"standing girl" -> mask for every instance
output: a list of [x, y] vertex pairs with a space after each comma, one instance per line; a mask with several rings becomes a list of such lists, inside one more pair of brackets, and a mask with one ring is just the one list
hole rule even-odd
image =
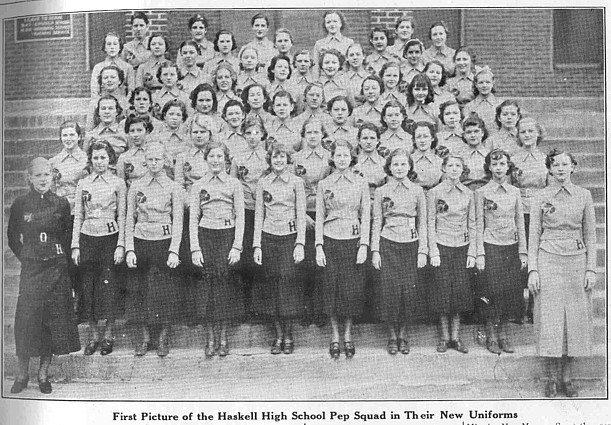
[[402, 128], [406, 118], [406, 112], [404, 106], [396, 100], [390, 100], [383, 108], [381, 114], [383, 123], [385, 130], [381, 136], [381, 142], [378, 151], [385, 158], [393, 151], [398, 148], [402, 148], [410, 152], [412, 151], [412, 136]]
[[139, 66], [150, 58], [151, 53], [148, 49], [148, 43], [149, 39], [148, 35], [149, 25], [149, 17], [143, 12], [137, 11], [130, 17], [133, 37], [134, 37], [132, 41], [125, 43], [121, 56], [123, 60], [127, 62], [136, 70]]
[[295, 102], [289, 92], [283, 91], [279, 91], [273, 97], [273, 112], [275, 116], [266, 124], [266, 128], [269, 132], [269, 136], [286, 147], [289, 152], [293, 153], [301, 149], [301, 139], [300, 135], [301, 129], [297, 121], [291, 117], [295, 109]]
[[516, 125], [520, 118], [520, 109], [518, 103], [513, 100], [504, 100], [496, 109], [495, 124], [499, 130], [491, 135], [486, 142], [487, 146], [492, 149], [501, 149], [508, 153], [512, 158], [519, 149], [517, 138], [517, 130]]
[[352, 337], [352, 326], [353, 318], [361, 314], [365, 299], [365, 274], [361, 266], [366, 261], [369, 242], [370, 220], [370, 200], [367, 182], [353, 171], [352, 167], [356, 162], [356, 156], [350, 144], [342, 139], [332, 144], [330, 165], [334, 169], [333, 173], [318, 184], [316, 202], [316, 261], [319, 266], [324, 268], [322, 284], [323, 304], [323, 312], [331, 318], [332, 336], [329, 352], [332, 358], [337, 359], [340, 355], [339, 319], [344, 318], [344, 351], [347, 358], [352, 358], [356, 352]]
[[440, 61], [435, 60], [426, 64], [423, 73], [430, 79], [433, 89], [433, 104], [438, 109], [440, 104], [450, 100], [454, 100], [454, 95], [447, 90], [446, 85], [447, 75]]
[[160, 130], [155, 136], [155, 140], [160, 142], [165, 146], [168, 162], [166, 165], [168, 175], [172, 180], [174, 177], [174, 168], [176, 163], [176, 159], [178, 155], [188, 149], [189, 145], [188, 136], [183, 123], [187, 120], [186, 105], [180, 100], [174, 99], [167, 102], [164, 106], [161, 112], [161, 118], [164, 122], [164, 126]]
[[117, 177], [124, 181], [128, 189], [133, 182], [143, 176], [147, 172], [144, 152], [147, 140], [152, 128], [152, 124], [145, 118], [141, 117], [133, 117], [129, 116], [125, 123], [125, 131], [128, 137], [130, 149], [120, 155], [117, 161]]
[[179, 100], [187, 106], [189, 103], [189, 98], [188, 94], [181, 90], [178, 81], [183, 77], [176, 64], [168, 61], [164, 61], [159, 66], [157, 70], [157, 79], [161, 82], [162, 86], [158, 91], [153, 94], [153, 100], [154, 104], [158, 104], [161, 109], [171, 100]]
[[272, 42], [267, 37], [269, 30], [269, 18], [264, 14], [258, 13], [251, 18], [251, 25], [255, 38], [245, 46], [254, 48], [258, 51], [258, 55], [262, 64], [268, 64], [272, 58], [278, 54], [278, 51]]
[[475, 98], [474, 84], [474, 65], [476, 60], [476, 56], [474, 51], [468, 47], [464, 46], [456, 50], [454, 56], [455, 72], [455, 76], [449, 79], [448, 80], [448, 90], [454, 94], [458, 102], [463, 105], [471, 101]]
[[93, 67], [90, 84], [92, 98], [102, 94], [100, 90], [100, 86], [98, 82], [102, 69], [109, 66], [115, 66], [121, 70], [125, 78], [122, 82], [121, 87], [122, 95], [128, 94], [136, 87], [135, 82], [135, 77], [134, 68], [120, 57], [123, 47], [123, 42], [120, 36], [114, 32], [110, 32], [105, 35], [102, 49], [106, 54], [105, 60], [97, 64]]
[[476, 266], [482, 274], [479, 280], [478, 296], [488, 300], [484, 309], [487, 339], [486, 344], [488, 351], [495, 354], [510, 353], [514, 351], [507, 334], [507, 323], [509, 319], [522, 317], [523, 294], [519, 268], [525, 269], [527, 264], [527, 254], [520, 191], [509, 183], [509, 179], [513, 166], [507, 153], [501, 150], [495, 149], [486, 156], [485, 169], [491, 177], [491, 181], [475, 191], [476, 205], [477, 251]]
[[464, 149], [463, 132], [461, 124], [463, 118], [461, 108], [459, 104], [456, 100], [448, 100], [440, 105], [439, 121], [443, 125], [442, 130], [438, 132], [437, 138], [438, 136], [439, 145], [444, 147], [454, 154], [459, 154], [462, 149]]
[[231, 99], [227, 102], [224, 107], [222, 116], [227, 125], [225, 131], [219, 135], [217, 139], [226, 145], [229, 150], [231, 158], [248, 150], [247, 144], [242, 131], [242, 126], [245, 116], [244, 109], [240, 101]]
[[320, 73], [318, 82], [323, 86], [323, 96], [325, 100], [329, 100], [337, 96], [345, 96], [351, 99], [353, 95], [349, 90], [349, 84], [344, 74], [340, 72], [343, 66], [345, 60], [343, 55], [339, 51], [332, 49], [324, 52], [320, 57], [319, 63]]
[[274, 35], [274, 45], [278, 53], [286, 56], [293, 60], [293, 55], [291, 51], [293, 44], [293, 40], [292, 35], [289, 29], [285, 28], [279, 28]]
[[177, 57], [177, 63], [179, 66], [179, 73], [182, 77], [179, 82], [179, 88], [189, 96], [195, 87], [199, 85], [207, 82], [207, 77], [201, 68], [197, 66], [197, 60], [201, 52], [200, 47], [196, 41], [188, 40], [181, 43], [179, 50], [179, 54], [180, 62]]
[[[214, 57], [214, 44], [205, 38], [209, 27], [208, 20], [202, 14], [197, 14], [190, 17], [187, 25], [192, 38], [189, 42], [193, 42], [197, 45], [198, 49], [196, 60], [196, 65], [201, 69], [205, 64], [205, 63]], [[186, 64], [180, 61], [184, 59], [179, 57], [177, 61], [181, 66]]]
[[464, 147], [458, 154], [462, 157], [467, 170], [461, 182], [474, 191], [488, 182], [489, 178], [485, 171], [484, 166], [486, 156], [490, 151], [485, 142], [488, 136], [488, 132], [484, 123], [476, 114], [472, 114], [463, 121], [463, 139], [465, 143]]
[[197, 114], [191, 122], [188, 128], [191, 143], [188, 149], [178, 154], [176, 159], [175, 174], [175, 182], [185, 189], [188, 196], [194, 183], [200, 179], [208, 170], [208, 165], [204, 155], [206, 145], [213, 141], [213, 134], [211, 130], [213, 124], [209, 116]]
[[129, 104], [128, 99], [119, 87], [124, 81], [124, 72], [114, 65], [110, 65], [102, 69], [98, 77], [98, 81], [100, 90], [100, 95], [97, 95], [91, 99], [89, 110], [87, 116], [87, 128], [92, 129], [95, 125], [95, 109], [100, 98], [106, 96], [111, 96], [116, 99], [123, 110], [126, 110]]
[[427, 63], [434, 60], [438, 60], [442, 63], [448, 74], [452, 75], [454, 72], [453, 58], [455, 53], [455, 50], [447, 46], [446, 42], [449, 32], [446, 25], [443, 21], [440, 21], [432, 24], [429, 30], [429, 37], [433, 44], [423, 53], [422, 58], [423, 63]]
[[385, 159], [379, 155], [377, 150], [380, 143], [380, 128], [371, 122], [364, 122], [358, 129], [357, 137], [359, 150], [357, 162], [354, 166], [354, 171], [360, 174], [364, 177], [368, 184], [370, 192], [370, 200], [373, 201], [374, 194], [375, 190], [386, 182], [387, 175], [384, 169], [385, 163]]
[[422, 315], [422, 306], [424, 302], [422, 287], [418, 278], [418, 270], [426, 266], [428, 253], [426, 200], [422, 188], [410, 181], [414, 173], [408, 150], [396, 149], [387, 157], [385, 168], [390, 177], [387, 183], [376, 190], [373, 205], [373, 224], [371, 246], [373, 267], [381, 272], [379, 283], [377, 301], [376, 316], [387, 324], [389, 332], [387, 350], [389, 354], [394, 355], [398, 352], [408, 354], [410, 350], [407, 334], [407, 324], [409, 320]]
[[363, 81], [360, 93], [364, 100], [363, 104], [355, 108], [351, 116], [351, 122], [353, 126], [358, 127], [367, 122], [372, 123], [381, 128], [381, 113], [383, 106], [381, 96], [384, 91], [384, 83], [378, 76], [368, 76]]
[[241, 95], [242, 102], [246, 113], [246, 117], [257, 117], [265, 124], [274, 117], [268, 111], [270, 104], [270, 100], [264, 86], [260, 84], [253, 84], [246, 87], [243, 91]]
[[220, 63], [214, 70], [212, 74], [212, 80], [216, 92], [217, 102], [217, 108], [219, 111], [223, 111], [226, 103], [230, 100], [235, 100], [241, 102], [240, 97], [235, 94], [235, 90], [237, 82], [237, 74], [233, 67], [228, 63]]
[[405, 106], [407, 101], [406, 97], [399, 89], [399, 84], [402, 79], [402, 74], [398, 62], [389, 62], [383, 65], [379, 73], [380, 78], [383, 80], [385, 88], [381, 96], [381, 103], [384, 105], [391, 100], [394, 100]]
[[415, 29], [415, 22], [413, 17], [405, 15], [399, 18], [398, 18], [395, 24], [395, 35], [396, 35], [394, 43], [392, 46], [388, 47], [388, 52], [398, 57], [403, 57], [403, 53], [406, 45], [409, 40], [411, 40]]
[[304, 307], [302, 282], [296, 277], [296, 265], [303, 261], [304, 253], [306, 222], [306, 200], [303, 180], [290, 172], [291, 155], [283, 145], [273, 144], [267, 152], [266, 159], [270, 169], [269, 174], [259, 180], [256, 191], [255, 210], [255, 226], [253, 242], [254, 254], [254, 262], [259, 265], [263, 265], [265, 279], [256, 281], [253, 290], [253, 308], [255, 312], [272, 316], [274, 321], [276, 337], [271, 347], [271, 354], [293, 354], [294, 342], [292, 331], [294, 319], [302, 315]]
[[151, 53], [151, 55], [147, 61], [141, 64], [138, 68], [135, 79], [135, 86], [138, 87], [143, 86], [154, 92], [160, 89], [162, 86], [161, 82], [157, 79], [157, 71], [160, 64], [166, 60], [166, 52], [168, 52], [170, 48], [169, 39], [165, 36], [160, 34], [156, 34], [149, 37], [148, 49]]
[[465, 117], [467, 117], [473, 112], [477, 113], [486, 125], [487, 130], [496, 128], [495, 117], [496, 119], [496, 109], [502, 101], [494, 95], [494, 75], [487, 66], [477, 71], [474, 78], [475, 84], [474, 92], [475, 96], [474, 100], [466, 104], [463, 111]]
[[362, 46], [358, 43], [354, 43], [347, 49], [346, 58], [347, 69], [345, 73], [345, 76], [349, 86], [349, 91], [354, 95], [358, 94], [361, 90], [362, 84], [365, 78], [366, 78], [371, 74], [365, 69], [364, 62], [364, 54]]
[[284, 55], [279, 55], [272, 58], [267, 70], [268, 74], [268, 78], [270, 83], [269, 88], [269, 94], [272, 98], [278, 91], [289, 91], [295, 100], [299, 96], [298, 89], [294, 82], [290, 79], [292, 72], [290, 64], [290, 59]]
[[383, 65], [391, 61], [397, 62], [400, 60], [398, 56], [391, 54], [388, 50], [389, 43], [392, 39], [390, 31], [385, 28], [379, 27], [375, 27], [370, 31], [369, 44], [373, 47], [374, 51], [366, 57], [366, 62], [368, 71], [373, 74], [378, 74], [382, 68]]
[[549, 377], [545, 392], [546, 397], [555, 397], [559, 390], [569, 397], [578, 397], [578, 392], [572, 382], [572, 363], [574, 357], [586, 357], [592, 355], [593, 328], [591, 291], [596, 282], [596, 271], [595, 214], [591, 193], [587, 190], [572, 184], [571, 177], [577, 163], [571, 154], [553, 149], [547, 156], [546, 165], [555, 182], [540, 192], [532, 202], [528, 256], [529, 276], [528, 285], [535, 298], [534, 318], [537, 354], [545, 358]]
[[145, 157], [148, 173], [132, 184], [127, 196], [126, 241], [126, 265], [135, 271], [135, 279], [130, 288], [129, 305], [127, 309], [129, 319], [142, 327], [142, 341], [136, 345], [135, 355], [144, 356], [150, 347], [150, 329], [160, 330], [157, 349], [157, 356], [164, 357], [169, 354], [169, 334], [170, 325], [178, 320], [181, 307], [179, 298], [180, 287], [173, 273], [179, 262], [179, 248], [182, 234], [184, 202], [182, 189], [165, 174], [164, 165], [168, 159], [163, 145], [153, 141], [146, 146]]
[[114, 149], [116, 154], [119, 155], [127, 149], [127, 139], [125, 134], [119, 123], [122, 116], [123, 110], [117, 99], [110, 95], [99, 98], [94, 114], [94, 123], [95, 127], [89, 132], [83, 146], [83, 150], [86, 152], [93, 139], [104, 139], [108, 141]]
[[244, 46], [240, 51], [238, 56], [240, 60], [239, 72], [237, 77], [236, 92], [241, 95], [242, 91], [247, 87], [253, 84], [259, 84], [263, 86], [268, 85], [267, 77], [261, 70], [264, 64], [260, 64], [257, 50], [254, 47]]
[[407, 91], [407, 118], [414, 121], [427, 121], [439, 127], [438, 116], [439, 111], [434, 103], [434, 89], [430, 80], [425, 74], [419, 74], [414, 77], [408, 86]]
[[406, 43], [401, 56], [404, 60], [401, 65], [401, 70], [403, 77], [402, 81], [403, 87], [409, 85], [413, 78], [424, 70], [424, 65], [421, 60], [422, 54], [424, 50], [424, 47], [422, 43], [419, 39], [412, 39]]
[[236, 76], [233, 81], [237, 80], [237, 73], [240, 63], [238, 58], [234, 56], [232, 52], [236, 50], [237, 46], [234, 35], [228, 30], [222, 29], [215, 34], [214, 47], [215, 53], [213, 58], [207, 61], [203, 69], [205, 74], [213, 77], [215, 70], [221, 64], [226, 64], [230, 66]]
[[[142, 87], [137, 87], [132, 93], [129, 100], [130, 105], [126, 114], [126, 116], [132, 115], [145, 118], [153, 125], [151, 132], [160, 130], [163, 123], [154, 116], [160, 112], [158, 105], [153, 105], [151, 92], [148, 88]], [[120, 124], [121, 129], [125, 127], [125, 119]]]
[[301, 129], [304, 122], [313, 117], [317, 117], [321, 119], [325, 125], [330, 123], [331, 119], [327, 112], [324, 94], [323, 87], [320, 83], [316, 82], [308, 85], [305, 89], [303, 95], [305, 99], [305, 110], [294, 119]]
[[52, 169], [48, 160], [39, 157], [31, 161], [28, 168], [28, 178], [31, 188], [30, 192], [16, 198], [11, 207], [7, 231], [8, 246], [21, 263], [19, 294], [15, 315], [15, 343], [18, 369], [15, 380], [11, 388], [11, 393], [20, 393], [27, 387], [29, 379], [29, 366], [31, 357], [40, 357], [40, 366], [38, 372], [38, 382], [40, 391], [45, 394], [52, 393], [52, 387], [47, 374], [53, 355], [67, 354], [80, 350], [78, 331], [74, 318], [70, 280], [66, 266], [66, 252], [69, 248], [70, 206], [67, 200], [58, 196], [50, 191], [52, 183]]
[[291, 79], [296, 86], [299, 95], [295, 102], [297, 103], [296, 112], [298, 114], [304, 111], [305, 101], [303, 93], [307, 86], [317, 81], [318, 77], [317, 67], [315, 68], [312, 60], [310, 50], [304, 49], [299, 51], [294, 55], [292, 63], [293, 69]]
[[349, 46], [353, 44], [353, 40], [343, 35], [341, 30], [345, 31], [347, 27], [344, 15], [340, 11], [332, 10], [324, 12], [323, 19], [323, 30], [327, 33], [326, 37], [317, 41], [316, 42], [313, 49], [313, 58], [314, 63], [318, 63], [323, 52], [333, 49], [345, 55]]
[[326, 127], [329, 139], [334, 140], [342, 139], [350, 142], [356, 144], [357, 127], [352, 127], [350, 117], [353, 111], [353, 107], [350, 101], [344, 96], [337, 96], [328, 101], [328, 108], [332, 121]]
[[237, 273], [237, 265], [240, 260], [244, 228], [244, 195], [242, 187], [238, 180], [228, 175], [226, 169], [229, 158], [228, 150], [223, 144], [213, 142], [206, 145], [203, 152], [209, 171], [193, 185], [190, 195], [190, 241], [192, 261], [195, 266], [202, 268], [200, 283], [201, 291], [197, 304], [199, 311], [198, 316], [206, 322], [208, 329], [208, 339], [205, 351], [206, 357], [212, 357], [217, 351], [219, 356], [223, 357], [229, 354], [226, 331], [229, 322], [238, 318], [244, 313], [243, 297], [241, 283]]
[[427, 193], [429, 253], [434, 277], [429, 286], [429, 299], [431, 311], [440, 315], [440, 329], [441, 337], [437, 348], [437, 352], [444, 353], [451, 347], [462, 353], [467, 353], [469, 349], [460, 341], [460, 314], [473, 309], [469, 269], [474, 267], [476, 251], [475, 208], [474, 193], [460, 182], [460, 178], [465, 168], [462, 158], [449, 154], [443, 159], [442, 167], [445, 177], [443, 181]]
[[426, 191], [427, 191], [439, 184], [442, 176], [442, 159], [434, 153], [438, 143], [438, 137], [434, 126], [428, 122], [421, 121], [414, 124], [413, 128], [414, 136], [414, 150], [410, 157], [413, 162], [413, 168], [417, 176], [412, 180]]
[[[90, 335], [89, 341], [84, 351], [84, 355], [92, 355], [100, 345], [101, 355], [112, 354], [114, 341], [113, 331], [119, 288], [115, 267], [124, 261], [125, 249], [126, 186], [124, 181], [110, 172], [109, 164], [116, 162], [116, 155], [109, 143], [103, 140], [96, 140], [90, 146], [87, 153], [89, 164], [92, 168], [92, 174], [79, 182], [75, 196], [75, 214], [72, 238], [72, 259], [75, 265], [82, 267], [83, 294], [82, 299], [82, 316], [88, 320]], [[102, 342], [98, 324], [98, 320], [105, 320], [104, 332]]]
[[210, 120], [212, 125], [211, 130], [213, 134], [221, 133], [227, 126], [226, 122], [219, 116], [218, 107], [218, 103], [215, 91], [211, 84], [199, 84], [191, 93], [190, 97], [191, 101], [191, 106], [195, 113], [189, 118], [185, 124], [188, 127], [196, 115], [206, 115]]

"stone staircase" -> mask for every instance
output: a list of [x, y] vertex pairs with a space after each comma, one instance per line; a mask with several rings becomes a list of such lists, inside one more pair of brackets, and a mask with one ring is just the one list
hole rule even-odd
[[[576, 375], [587, 378], [606, 378], [607, 294], [606, 271], [606, 166], [604, 98], [567, 99], [547, 98], [523, 98], [518, 100], [523, 112], [535, 117], [547, 129], [547, 138], [541, 147], [545, 152], [556, 146], [574, 153], [579, 164], [573, 181], [592, 191], [596, 212], [597, 264], [598, 284], [593, 293], [595, 324], [596, 353], [594, 358], [576, 365]], [[24, 171], [29, 160], [36, 156], [50, 157], [61, 150], [58, 131], [60, 123], [70, 118], [84, 124], [88, 99], [4, 102], [4, 208], [3, 235], [5, 235], [9, 208], [15, 197], [28, 191]], [[124, 322], [118, 321], [116, 332], [116, 350], [111, 356], [86, 358], [80, 354], [59, 357], [53, 364], [55, 378], [67, 379], [78, 378], [125, 379], [133, 373], [133, 335]], [[12, 376], [15, 369], [13, 323], [17, 296], [20, 265], [9, 250], [3, 236], [4, 294], [4, 311], [5, 375]], [[531, 325], [512, 325], [510, 331], [518, 349], [515, 355], [503, 355], [505, 368], [516, 376], [531, 377], [542, 373], [540, 363], [535, 356]], [[259, 319], [253, 318], [245, 323], [235, 327], [230, 337], [233, 342], [232, 354], [249, 356], [268, 352], [267, 342], [272, 339], [270, 327]], [[180, 365], [201, 360], [205, 333], [201, 329], [178, 326], [172, 330], [172, 354]], [[437, 338], [436, 324], [420, 324], [412, 330], [411, 342], [415, 356], [424, 366], [436, 361], [437, 355], [434, 350]], [[383, 327], [377, 324], [361, 323], [356, 325], [355, 340], [374, 357], [384, 352], [386, 335]], [[327, 350], [329, 327], [298, 326], [294, 334], [302, 350]], [[476, 345], [470, 335], [477, 333], [477, 325], [463, 327], [463, 338], [471, 348], [471, 353], [459, 361], [475, 374], [479, 364], [484, 367], [496, 357]], [[82, 344], [86, 344], [86, 326], [81, 325]], [[157, 362], [156, 356], [150, 356], [145, 362]], [[450, 372], [460, 369], [449, 367]]]

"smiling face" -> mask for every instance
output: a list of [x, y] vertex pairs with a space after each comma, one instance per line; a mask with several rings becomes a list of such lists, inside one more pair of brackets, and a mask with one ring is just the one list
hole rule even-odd
[[393, 107], [387, 107], [385, 112], [384, 119], [389, 129], [393, 130], [397, 130], [400, 126], [404, 119], [405, 118], [401, 112], [401, 109], [397, 106], [398, 107], [391, 106]]
[[101, 89], [109, 93], [112, 93], [117, 90], [120, 84], [120, 78], [117, 70], [113, 69], [107, 69], [101, 72]]
[[216, 83], [218, 87], [220, 92], [229, 92], [231, 89], [233, 83], [231, 73], [231, 71], [227, 69], [219, 69], [216, 74]]
[[341, 20], [338, 14], [336, 13], [331, 13], [324, 17], [325, 21], [324, 23], [327, 31], [330, 35], [334, 35], [341, 31]]
[[288, 158], [286, 152], [278, 152], [271, 156], [271, 167], [273, 172], [277, 174], [281, 174], [287, 169], [288, 165]]
[[248, 104], [250, 105], [251, 109], [256, 111], [260, 110], [263, 106], [265, 99], [262, 87], [255, 86], [250, 89], [248, 93]]
[[462, 162], [459, 158], [453, 157], [449, 157], [445, 166], [442, 167], [442, 170], [445, 174], [448, 179], [454, 182], [458, 182], [463, 172], [464, 167]]
[[188, 68], [193, 68], [196, 64], [196, 60], [198, 55], [195, 46], [190, 45], [186, 45], [181, 48], [180, 53], [183, 60], [183, 64]]
[[447, 37], [447, 35], [446, 31], [444, 27], [440, 25], [441, 26], [436, 26], [432, 28], [430, 33], [432, 42], [435, 47], [440, 48], [445, 45]]
[[278, 118], [282, 120], [288, 119], [290, 115], [294, 108], [294, 106], [291, 102], [289, 98], [285, 96], [276, 96], [274, 100], [273, 110]]
[[421, 152], [425, 152], [430, 150], [433, 139], [432, 135], [429, 128], [425, 126], [418, 126], [414, 133], [414, 142], [417, 150]]
[[163, 38], [158, 36], [151, 38], [150, 45], [150, 49], [153, 55], [154, 56], [158, 58], [163, 57], [166, 51], [167, 47]]
[[339, 70], [340, 66], [339, 60], [337, 56], [333, 54], [325, 53], [323, 57], [322, 68], [323, 72], [327, 77], [331, 78], [336, 75]]
[[113, 35], [107, 35], [105, 41], [105, 51], [108, 56], [112, 58], [116, 58], [120, 52], [120, 43], [119, 38]]
[[117, 117], [117, 113], [116, 102], [111, 99], [103, 99], [99, 101], [99, 114], [101, 122], [105, 124], [111, 124], [115, 122]]
[[380, 31], [374, 31], [370, 40], [376, 52], [380, 53], [384, 52], [388, 45], [388, 40], [385, 33]]
[[79, 136], [75, 128], [71, 127], [66, 127], [61, 130], [60, 139], [63, 146], [66, 151], [71, 152], [78, 146]]
[[311, 59], [309, 53], [301, 53], [297, 55], [295, 60], [296, 64], [296, 68], [299, 73], [303, 75], [307, 73], [309, 71], [311, 64]]
[[338, 146], [335, 150], [333, 157], [333, 161], [337, 170], [342, 171], [346, 170], [350, 165], [352, 158], [350, 149], [346, 146]]
[[446, 126], [453, 129], [457, 127], [460, 123], [461, 118], [460, 109], [458, 104], [453, 104], [445, 108], [443, 115], [443, 120]]
[[365, 128], [361, 131], [361, 135], [359, 139], [359, 146], [364, 152], [369, 154], [374, 152], [379, 142], [376, 132], [370, 129]]
[[203, 90], [198, 93], [196, 101], [196, 110], [201, 113], [206, 114], [211, 114], [214, 103], [213, 96], [211, 92], [207, 90]]
[[279, 52], [279, 53], [283, 54], [287, 54], [291, 49], [293, 44], [291, 38], [289, 34], [285, 32], [279, 32], [275, 38], [275, 46]]
[[389, 168], [392, 174], [396, 179], [401, 180], [406, 178], [410, 169], [409, 159], [406, 155], [401, 154], [393, 156]]
[[235, 129], [240, 126], [244, 117], [244, 114], [240, 106], [235, 105], [227, 108], [225, 119], [230, 126]]
[[347, 52], [347, 59], [349, 64], [351, 68], [356, 69], [360, 68], [363, 64], [364, 59], [364, 55], [361, 47], [357, 45], [350, 47]]
[[221, 34], [218, 39], [217, 45], [218, 45], [219, 52], [224, 55], [229, 55], [231, 52], [233, 47], [233, 43], [231, 34]]
[[438, 87], [441, 81], [443, 72], [442, 67], [436, 64], [429, 64], [426, 74], [429, 78], [434, 88]]
[[414, 100], [419, 104], [424, 104], [429, 93], [429, 88], [425, 85], [415, 85], [413, 88], [412, 93]]
[[190, 29], [191, 35], [193, 39], [194, 40], [199, 43], [200, 43], [204, 40], [207, 30], [203, 22], [201, 21], [195, 21], [192, 25]]
[[575, 166], [568, 154], [562, 153], [554, 157], [550, 167], [550, 172], [557, 181], [562, 184], [568, 183], [571, 179], [571, 174], [574, 172]]
[[267, 34], [269, 30], [268, 25], [265, 19], [263, 18], [257, 18], [254, 22], [252, 28], [256, 38], [260, 40], [264, 38]]
[[214, 147], [216, 148], [211, 149], [208, 154], [206, 160], [210, 171], [214, 174], [219, 174], [225, 170], [225, 156], [224, 152], [222, 148], [218, 148]]
[[204, 127], [199, 125], [195, 120], [191, 127], [190, 137], [192, 142], [195, 147], [200, 149], [204, 147], [210, 140], [211, 135], [211, 131]]
[[273, 71], [275, 80], [283, 82], [287, 80], [289, 76], [290, 64], [286, 60], [282, 59], [278, 59], [275, 64]]
[[349, 116], [349, 109], [347, 103], [342, 100], [341, 101], [337, 101], [333, 103], [330, 113], [331, 117], [336, 125], [341, 125], [345, 124]]
[[148, 114], [151, 103], [150, 97], [146, 91], [141, 91], [134, 95], [134, 108], [137, 113], [141, 115]]
[[176, 130], [182, 123], [183, 121], [183, 116], [181, 108], [178, 106], [172, 106], [168, 108], [168, 109], [165, 115], [165, 121], [170, 129]]
[[388, 91], [394, 90], [397, 86], [399, 82], [400, 72], [399, 68], [395, 66], [389, 66], [384, 72], [382, 76], [382, 80], [384, 81], [385, 86]]
[[381, 88], [377, 81], [373, 80], [367, 80], [363, 82], [362, 88], [365, 99], [368, 103], [372, 104], [376, 102], [379, 98], [381, 93]]
[[489, 72], [481, 72], [476, 79], [476, 86], [480, 94], [484, 96], [491, 94], [494, 83], [494, 79], [493, 75]]
[[460, 51], [460, 52], [456, 54], [455, 61], [455, 65], [456, 71], [462, 75], [468, 75], [471, 69], [471, 57], [468, 52], [464, 51]]
[[39, 161], [41, 162], [34, 161], [37, 163], [32, 165], [29, 171], [28, 179], [35, 191], [41, 194], [46, 193], [50, 189], [52, 181], [52, 170], [51, 166], [48, 161]]
[[491, 159], [490, 164], [490, 170], [492, 174], [492, 178], [493, 178], [495, 182], [500, 183], [504, 182], [507, 176], [507, 172], [509, 168], [508, 164], [508, 160], [506, 156], [502, 155], [497, 159]]
[[256, 66], [258, 63], [258, 57], [256, 49], [247, 48], [242, 51], [241, 59], [241, 63], [244, 70], [250, 71], [255, 70]]
[[415, 67], [419, 64], [422, 54], [422, 50], [420, 46], [418, 45], [410, 45], [405, 53], [406, 58], [411, 67]]
[[395, 31], [398, 37], [402, 42], [406, 42], [407, 41], [411, 38], [414, 31], [411, 21], [404, 20], [399, 23], [399, 24]]
[[130, 125], [128, 133], [129, 141], [130, 139], [131, 144], [137, 147], [142, 146], [145, 140], [146, 132], [146, 128], [144, 122], [138, 122]]
[[93, 170], [96, 174], [101, 175], [105, 173], [108, 169], [109, 165], [109, 157], [108, 153], [105, 148], [98, 150], [93, 150], [92, 153], [91, 159]]

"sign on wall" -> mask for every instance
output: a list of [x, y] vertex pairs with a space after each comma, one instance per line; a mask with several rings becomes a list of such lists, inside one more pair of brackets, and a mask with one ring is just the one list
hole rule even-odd
[[45, 40], [72, 39], [73, 33], [72, 14], [58, 14], [56, 15], [48, 15], [32, 16], [24, 18], [17, 18], [15, 28], [15, 42], [23, 42]]

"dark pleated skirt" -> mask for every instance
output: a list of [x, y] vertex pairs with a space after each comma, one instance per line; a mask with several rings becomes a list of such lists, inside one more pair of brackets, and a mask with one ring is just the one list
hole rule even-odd
[[103, 319], [113, 320], [117, 317], [118, 297], [120, 288], [114, 263], [114, 253], [117, 246], [118, 234], [97, 237], [80, 234], [80, 248], [82, 275], [82, 285], [83, 289], [80, 315], [81, 319], [87, 321], [95, 321]]
[[244, 314], [244, 298], [239, 271], [240, 263], [229, 267], [228, 256], [234, 240], [235, 228], [225, 229], [208, 229], [199, 227], [198, 232], [199, 241], [205, 263], [200, 271], [200, 277], [196, 284], [197, 289], [196, 304], [197, 317], [200, 321], [209, 322], [240, 319]]
[[438, 244], [441, 263], [439, 267], [433, 267], [433, 279], [429, 287], [429, 292], [428, 296], [430, 305], [430, 311], [437, 314], [453, 314], [467, 312], [473, 310], [473, 294], [471, 284], [471, 270], [466, 268], [468, 245], [460, 247], [449, 247]]
[[262, 232], [262, 243], [263, 279], [255, 279], [252, 295], [252, 306], [253, 312], [283, 318], [293, 318], [302, 316], [304, 312], [304, 294], [302, 281], [297, 278], [296, 267], [293, 257], [295, 234], [280, 236], [273, 235]]
[[40, 262], [28, 261], [22, 262], [18, 299], [15, 316], [15, 334], [16, 354], [20, 357], [27, 357], [60, 355], [79, 351], [81, 347], [72, 302], [72, 292], [70, 279], [65, 258], [59, 258]]
[[375, 293], [375, 317], [383, 322], [410, 321], [422, 318], [426, 311], [425, 305], [426, 301], [425, 288], [420, 280], [417, 266], [418, 246], [418, 241], [406, 243], [397, 243], [381, 237], [380, 242], [380, 253], [382, 260], [382, 265], [379, 273], [380, 277]]
[[324, 237], [324, 250], [326, 258], [326, 265], [323, 269], [322, 276], [322, 288], [323, 312], [329, 316], [350, 317], [355, 317], [362, 314], [365, 301], [365, 279], [366, 273], [365, 266], [356, 264], [357, 253], [359, 248], [360, 239], [338, 240]]
[[134, 238], [134, 250], [137, 257], [137, 268], [130, 271], [131, 278], [128, 284], [128, 300], [126, 310], [127, 320], [133, 323], [149, 325], [168, 325], [184, 321], [183, 294], [180, 288], [179, 280], [176, 270], [169, 269], [167, 262], [171, 240], [169, 239], [154, 241]]
[[[304, 290], [307, 314], [310, 320], [315, 320], [322, 315], [321, 289], [322, 271], [316, 264], [315, 229], [306, 228], [306, 235], [304, 251], [305, 256], [304, 261], [297, 266], [298, 279], [301, 279]], [[315, 212], [307, 212], [307, 215], [315, 221], [316, 217]]]
[[485, 269], [480, 275], [478, 281], [478, 297], [484, 306], [484, 313], [488, 319], [496, 319], [507, 320], [521, 317], [523, 309], [523, 296], [520, 263], [518, 251], [518, 244], [503, 246], [484, 243], [485, 254]]

